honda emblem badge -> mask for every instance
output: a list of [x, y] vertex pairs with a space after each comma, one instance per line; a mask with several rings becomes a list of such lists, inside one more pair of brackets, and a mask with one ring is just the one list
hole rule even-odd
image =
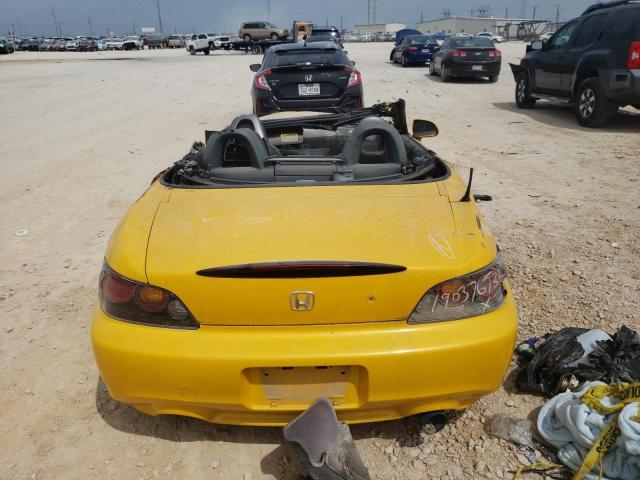
[[315, 301], [315, 296], [313, 292], [307, 291], [295, 291], [290, 294], [290, 306], [293, 311], [309, 311], [313, 309]]
[[308, 82], [314, 81], [313, 80], [313, 76], [310, 74], [306, 75], [305, 76], [305, 81]]

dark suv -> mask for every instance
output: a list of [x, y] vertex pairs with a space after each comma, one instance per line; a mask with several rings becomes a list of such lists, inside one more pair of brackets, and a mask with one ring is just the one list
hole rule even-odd
[[591, 6], [579, 17], [566, 23], [547, 41], [536, 41], [527, 47], [527, 53], [519, 65], [510, 64], [516, 83], [515, 97], [518, 108], [532, 108], [538, 99], [574, 104], [577, 120], [582, 126], [597, 127], [606, 123], [620, 107], [630, 105], [640, 108], [640, 3], [634, 0], [623, 0]]
[[309, 36], [324, 36], [331, 37], [335, 38], [340, 46], [343, 47], [343, 39], [340, 31], [337, 27], [333, 26], [313, 26]]

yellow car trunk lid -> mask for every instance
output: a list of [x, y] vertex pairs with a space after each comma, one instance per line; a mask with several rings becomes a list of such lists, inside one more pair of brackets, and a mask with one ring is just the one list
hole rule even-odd
[[[155, 217], [149, 240], [146, 265], [149, 282], [172, 291], [183, 301], [201, 324], [218, 325], [296, 325], [388, 321], [406, 318], [428, 288], [441, 281], [487, 263], [489, 258], [479, 259], [477, 265], [469, 265], [469, 256], [455, 254], [460, 248], [449, 201], [439, 194], [437, 184], [410, 185], [325, 186], [203, 189], [173, 189], [168, 201], [162, 202]], [[250, 268], [230, 269], [239, 276], [206, 276], [195, 272], [211, 269], [229, 271], [219, 268], [283, 262], [319, 262], [323, 264], [358, 262], [396, 266], [395, 273], [378, 273], [375, 269], [358, 271], [358, 275], [305, 278], [295, 274], [284, 278], [259, 278], [244, 275]]]

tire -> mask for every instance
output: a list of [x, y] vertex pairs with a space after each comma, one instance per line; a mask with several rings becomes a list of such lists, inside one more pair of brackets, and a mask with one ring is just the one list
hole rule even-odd
[[576, 106], [576, 118], [579, 124], [583, 126], [592, 128], [599, 127], [607, 123], [617, 111], [617, 106], [606, 99], [604, 91], [598, 79], [594, 77], [585, 80], [581, 83], [576, 92], [575, 100]]
[[442, 82], [446, 83], [450, 81], [451, 77], [451, 76], [447, 70], [446, 66], [443, 62], [441, 65], [440, 76]]
[[251, 41], [251, 36], [248, 34], [244, 34], [243, 36], [243, 40], [247, 42], [250, 41]]
[[403, 55], [402, 54], [401, 61], [401, 65], [404, 69], [405, 68], [409, 65], [407, 61], [405, 56]]
[[489, 76], [488, 79], [490, 83], [496, 83], [498, 80], [499, 79], [499, 75], [492, 75], [494, 76]]
[[390, 55], [390, 56], [389, 60], [394, 63], [396, 63], [395, 60], [395, 50], [393, 50]]
[[215, 46], [214, 42], [209, 42], [209, 50], [215, 50]]
[[435, 76], [437, 75], [435, 69], [435, 63], [433, 59], [432, 59], [429, 64], [429, 75], [431, 76]]
[[203, 48], [203, 51], [205, 55], [209, 55], [210, 54], [210, 50], [209, 48], [205, 48], [204, 50]]
[[253, 46], [252, 44], [251, 51], [252, 53], [258, 55], [262, 53], [262, 48], [260, 45], [256, 44], [254, 44]]
[[280, 40], [280, 36], [276, 33], [274, 32], [270, 35], [270, 39], [274, 41], [276, 41]]
[[195, 55], [196, 53], [196, 51], [194, 47], [192, 46], [189, 47], [189, 52], [191, 55]]
[[524, 71], [519, 74], [516, 82], [515, 95], [516, 103], [519, 109], [530, 109], [534, 107], [536, 103], [536, 99], [531, 97], [531, 89], [529, 76], [527, 72]]

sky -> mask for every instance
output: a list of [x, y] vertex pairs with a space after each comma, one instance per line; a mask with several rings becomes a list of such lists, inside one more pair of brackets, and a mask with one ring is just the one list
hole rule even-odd
[[483, 4], [489, 6], [489, 15], [499, 17], [519, 17], [523, 2], [526, 2], [526, 18], [531, 18], [535, 7], [535, 18], [555, 20], [557, 5], [560, 5], [560, 20], [566, 20], [578, 15], [595, 0], [463, 0], [435, 1], [415, 0], [0, 0], [0, 36], [15, 28], [17, 35], [52, 35], [56, 34], [53, 12], [65, 36], [90, 34], [89, 21], [94, 35], [104, 35], [111, 31], [121, 34], [140, 33], [141, 27], [155, 27], [159, 32], [159, 25], [156, 1], [160, 6], [164, 33], [189, 33], [193, 31], [213, 33], [236, 33], [241, 22], [253, 20], [268, 20], [284, 27], [289, 27], [293, 20], [309, 20], [317, 24], [330, 24], [350, 29], [356, 24], [368, 23], [368, 4], [371, 4], [371, 18], [375, 2], [376, 23], [399, 22], [413, 28], [421, 17], [426, 20], [441, 18], [445, 9], [449, 9], [452, 16], [470, 16], [470, 10], [477, 11]]

